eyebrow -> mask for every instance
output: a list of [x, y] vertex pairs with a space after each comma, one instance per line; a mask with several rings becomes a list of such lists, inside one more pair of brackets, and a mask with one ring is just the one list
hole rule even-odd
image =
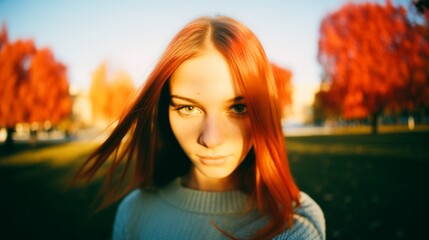
[[[174, 97], [175, 98], [186, 101], [191, 102], [189, 103], [199, 104], [198, 101], [193, 99], [177, 95], [171, 95], [171, 101]], [[242, 96], [239, 96], [235, 97], [227, 101], [228, 102], [234, 102], [232, 103], [238, 102], [243, 100], [245, 98]]]

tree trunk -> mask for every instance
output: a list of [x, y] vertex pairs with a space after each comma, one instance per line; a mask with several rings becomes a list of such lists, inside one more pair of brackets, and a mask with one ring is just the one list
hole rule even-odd
[[14, 148], [14, 144], [13, 137], [14, 127], [7, 127], [6, 130], [6, 139], [4, 147], [4, 152], [9, 153], [13, 152]]
[[371, 133], [374, 135], [378, 134], [378, 125], [379, 113], [377, 112], [372, 114], [371, 125]]

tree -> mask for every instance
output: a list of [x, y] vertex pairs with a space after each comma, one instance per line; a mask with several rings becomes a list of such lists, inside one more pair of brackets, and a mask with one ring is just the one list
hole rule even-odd
[[410, 27], [407, 38], [404, 43], [402, 51], [402, 62], [399, 67], [403, 68], [404, 76], [406, 79], [395, 91], [395, 97], [392, 101], [391, 106], [393, 108], [404, 110], [408, 112], [411, 119], [413, 112], [420, 108], [429, 107], [429, 82], [429, 27], [419, 25], [415, 25]]
[[322, 85], [320, 90], [315, 94], [314, 100], [312, 108], [313, 108], [313, 119], [315, 124], [320, 125], [327, 119], [330, 118], [337, 118], [340, 111], [338, 101], [339, 103], [338, 95], [334, 95], [329, 93], [329, 89], [327, 89], [326, 85]]
[[409, 42], [407, 46], [410, 48], [408, 52], [407, 63], [412, 65], [409, 73], [411, 81], [410, 88], [412, 89], [411, 94], [406, 94], [402, 97], [409, 112], [413, 111], [415, 109], [419, 109], [423, 120], [425, 117], [425, 110], [427, 113], [429, 106], [429, 88], [428, 84], [429, 80], [429, 0], [414, 0], [409, 9], [411, 14], [412, 28], [413, 31], [410, 32]]
[[3, 23], [1, 32], [0, 33], [0, 51], [4, 45], [8, 42], [8, 35], [7, 28], [5, 23]]
[[70, 114], [72, 102], [69, 93], [66, 72], [66, 67], [55, 59], [51, 51], [47, 48], [39, 50], [36, 48], [32, 40], [18, 40], [14, 42], [9, 42], [7, 38], [7, 32], [6, 27], [3, 27], [1, 35], [3, 40], [2, 40], [0, 52], [0, 127], [6, 127], [7, 131], [6, 147], [13, 147], [12, 133], [17, 123], [43, 123], [48, 121], [55, 125]]
[[126, 105], [131, 95], [132, 96], [136, 89], [130, 76], [126, 73], [122, 71], [116, 72], [112, 77], [108, 76], [108, 71], [107, 64], [104, 62], [93, 72], [90, 90], [90, 97], [92, 105], [92, 109], [93, 119], [103, 124], [107, 121], [110, 122], [117, 119], [120, 115], [123, 109]]
[[292, 73], [288, 70], [277, 65], [272, 63], [271, 66], [277, 87], [278, 91], [279, 100], [282, 112], [282, 116], [286, 118], [286, 113], [289, 108], [291, 107], [292, 103], [292, 96], [293, 88], [291, 80], [292, 76]]
[[[428, 39], [422, 36], [415, 25], [411, 24], [407, 17], [407, 11], [402, 7], [395, 7], [388, 0], [385, 5], [370, 3], [357, 4], [349, 3], [337, 11], [327, 16], [321, 21], [318, 59], [323, 68], [326, 77], [322, 81], [326, 92], [319, 96], [319, 102], [322, 95], [331, 105], [326, 107], [338, 111], [345, 119], [362, 118], [370, 117], [372, 124], [372, 132], [376, 134], [378, 117], [383, 111], [389, 108], [409, 106], [413, 108], [418, 104], [427, 102], [423, 94], [428, 88], [428, 67], [426, 59], [429, 55], [427, 50], [428, 44]], [[418, 44], [412, 44], [417, 40]], [[330, 96], [328, 101], [326, 95]]]
[[426, 24], [429, 24], [429, 1], [427, 0], [413, 0], [413, 3], [416, 9], [419, 14], [423, 15], [424, 18], [426, 22]]
[[108, 86], [106, 77], [107, 73], [107, 69], [106, 63], [102, 63], [92, 74], [92, 80], [89, 93], [90, 98], [91, 102], [92, 116], [93, 119], [100, 119], [104, 118], [104, 110], [108, 104]]

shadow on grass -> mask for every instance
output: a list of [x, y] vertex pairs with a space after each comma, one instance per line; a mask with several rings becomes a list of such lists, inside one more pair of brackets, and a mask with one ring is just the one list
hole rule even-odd
[[374, 136], [367, 135], [345, 136], [329, 136], [298, 138], [288, 138], [288, 154], [292, 170], [298, 185], [318, 202], [324, 211], [327, 223], [327, 239], [419, 239], [426, 235], [426, 222], [425, 218], [429, 213], [427, 206], [429, 194], [428, 182], [429, 158], [429, 151], [427, 147], [429, 132], [414, 133], [388, 134]]
[[60, 139], [62, 140], [41, 141], [32, 142], [28, 141], [22, 141], [14, 142], [12, 146], [7, 146], [4, 142], [0, 144], [0, 158], [4, 158], [12, 155], [27, 151], [31, 151], [59, 145], [65, 144], [71, 142], [71, 140], [69, 139]]
[[[0, 187], [2, 191], [0, 199], [0, 205], [2, 238], [7, 239], [110, 239], [114, 216], [116, 209], [116, 204], [96, 214], [92, 214], [91, 205], [98, 191], [100, 182], [94, 182], [87, 186], [81, 187], [69, 187], [70, 180], [74, 174], [77, 166], [84, 160], [88, 153], [77, 152], [74, 162], [61, 165], [53, 165], [48, 158], [45, 162], [31, 163], [14, 163], [0, 164]], [[27, 156], [29, 151], [34, 151], [35, 156], [41, 148], [18, 151], [15, 155], [20, 154]], [[58, 158], [61, 158], [61, 150], [55, 150], [52, 154], [58, 154]], [[47, 147], [53, 148], [51, 144]]]

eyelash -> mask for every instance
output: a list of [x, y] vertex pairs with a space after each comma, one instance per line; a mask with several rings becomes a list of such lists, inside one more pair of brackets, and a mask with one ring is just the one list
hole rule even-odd
[[[242, 116], [247, 114], [247, 108], [246, 104], [238, 104], [231, 106], [231, 108], [229, 109], [233, 110], [233, 113], [237, 115]], [[233, 109], [236, 108], [238, 107], [242, 108], [241, 112], [237, 112], [237, 111]]]
[[[194, 111], [198, 111], [197, 114], [201, 113], [203, 111], [202, 110], [195, 106], [189, 105], [171, 105], [175, 108], [173, 109], [178, 112], [180, 116], [187, 117], [192, 115], [195, 114]], [[232, 106], [229, 109], [233, 114], [240, 117], [243, 116], [247, 115], [247, 108], [246, 104], [236, 104]], [[183, 111], [187, 111], [186, 108], [193, 108], [188, 113]], [[241, 108], [241, 110], [238, 110], [237, 112], [237, 108]]]
[[180, 116], [187, 117], [192, 115], [192, 112], [190, 113], [186, 113], [182, 111], [187, 108], [192, 108], [192, 110], [190, 111], [195, 111], [195, 109], [198, 109], [199, 112], [201, 112], [201, 110], [199, 110], [199, 108], [191, 105], [180, 105], [178, 106], [174, 106], [174, 110], [178, 112]]
[[[199, 110], [197, 111], [202, 112], [198, 107], [190, 105], [179, 105], [171, 104], [172, 108], [173, 106], [174, 111], [177, 111], [178, 114], [183, 117], [188, 117], [194, 114], [193, 111]], [[192, 108], [191, 112], [187, 112], [185, 111], [189, 111], [185, 109], [188, 108]]]

